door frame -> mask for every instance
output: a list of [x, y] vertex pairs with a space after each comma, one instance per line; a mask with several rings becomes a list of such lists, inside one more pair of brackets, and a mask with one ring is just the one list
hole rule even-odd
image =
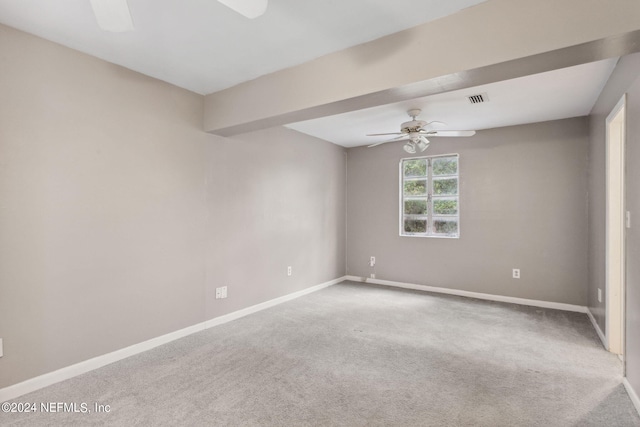
[[625, 264], [626, 257], [625, 248], [625, 170], [626, 120], [626, 93], [611, 111], [606, 120], [606, 163], [605, 167], [606, 181], [606, 223], [605, 230], [606, 254], [605, 258], [606, 290], [606, 330], [605, 334], [608, 350], [624, 358], [625, 336]]

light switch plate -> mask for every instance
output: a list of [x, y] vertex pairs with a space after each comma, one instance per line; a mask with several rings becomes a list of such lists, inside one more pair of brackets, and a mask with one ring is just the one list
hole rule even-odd
[[625, 217], [626, 227], [627, 228], [631, 228], [631, 213], [630, 211], [626, 211]]

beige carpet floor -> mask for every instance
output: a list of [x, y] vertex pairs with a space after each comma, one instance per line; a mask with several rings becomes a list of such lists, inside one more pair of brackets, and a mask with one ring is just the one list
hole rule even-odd
[[15, 402], [43, 402], [84, 403], [93, 411], [95, 403], [110, 406], [110, 413], [67, 413], [0, 414], [0, 424], [14, 426], [163, 425], [192, 426], [640, 426], [640, 419], [621, 383], [621, 361], [604, 350], [586, 315], [581, 314], [345, 282], [241, 319], [208, 330], [21, 397]]

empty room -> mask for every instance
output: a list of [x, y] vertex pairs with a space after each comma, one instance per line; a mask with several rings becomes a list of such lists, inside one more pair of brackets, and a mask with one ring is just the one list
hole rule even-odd
[[640, 426], [640, 184], [640, 3], [636, 0], [360, 0], [319, 2], [287, 0], [0, 0], [0, 426], [122, 425], [337, 426]]

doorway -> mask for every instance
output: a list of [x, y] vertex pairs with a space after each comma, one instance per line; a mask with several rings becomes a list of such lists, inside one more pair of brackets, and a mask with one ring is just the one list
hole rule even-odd
[[626, 95], [624, 95], [606, 119], [606, 337], [609, 351], [624, 357], [624, 339], [625, 315], [624, 310], [625, 288], [625, 220], [624, 159], [625, 149], [625, 117]]

